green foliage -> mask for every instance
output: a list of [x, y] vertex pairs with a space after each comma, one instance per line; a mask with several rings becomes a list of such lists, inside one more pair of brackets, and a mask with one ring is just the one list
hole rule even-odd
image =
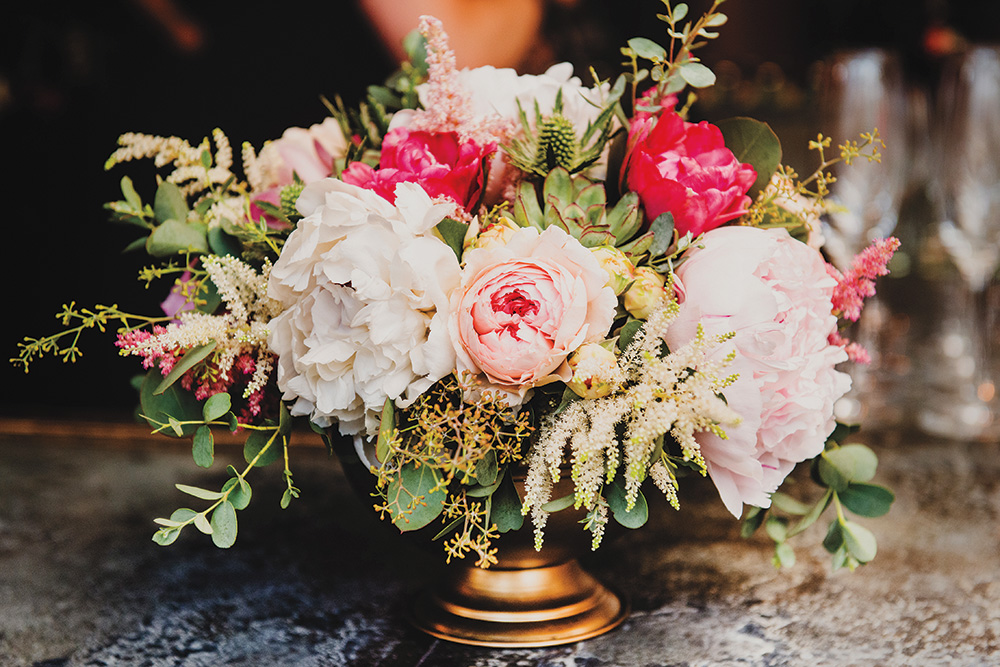
[[183, 375], [211, 355], [217, 345], [216, 341], [212, 341], [206, 344], [193, 347], [188, 350], [176, 363], [174, 367], [171, 371], [156, 387], [153, 392], [154, 395], [161, 395], [175, 383]]
[[523, 526], [524, 516], [521, 511], [522, 503], [512, 479], [511, 475], [504, 475], [499, 486], [492, 495], [492, 507], [491, 518], [500, 534], [514, 530], [518, 530]]
[[[602, 186], [582, 176], [572, 174], [561, 166], [548, 173], [544, 181], [540, 199], [535, 186], [527, 181], [522, 182], [518, 189], [510, 216], [520, 227], [532, 226], [542, 230], [554, 224], [576, 238], [586, 247], [610, 246], [617, 247], [634, 260], [647, 253], [657, 237], [653, 229], [641, 234], [643, 219], [638, 196], [632, 193], [620, 199], [615, 206], [608, 209], [605, 191]], [[661, 234], [668, 234], [667, 247], [672, 243], [672, 224], [668, 230], [662, 224], [659, 228]]]
[[835, 506], [836, 516], [828, 526], [823, 542], [824, 548], [832, 554], [832, 565], [834, 569], [845, 567], [852, 569], [871, 561], [877, 553], [876, 538], [869, 529], [847, 518], [845, 510], [864, 517], [878, 517], [887, 514], [894, 499], [893, 493], [884, 487], [867, 483], [876, 475], [877, 457], [867, 446], [854, 443], [840, 445], [841, 441], [856, 432], [858, 428], [838, 425], [828, 440], [826, 450], [813, 461], [813, 480], [825, 488], [821, 497], [811, 505], [800, 501], [787, 494], [779, 492], [772, 494], [772, 506], [768, 511], [752, 507], [743, 522], [742, 536], [748, 537], [762, 524], [775, 544], [774, 561], [775, 567], [790, 567], [795, 561], [795, 555], [787, 541], [813, 525], [830, 505]]
[[[190, 437], [201, 423], [201, 408], [193, 394], [175, 385], [170, 386], [160, 393], [155, 392], [163, 380], [158, 369], [152, 368], [147, 373], [140, 390], [140, 404], [143, 418], [158, 432], [166, 432], [167, 427], [171, 427], [171, 432], [178, 437]], [[180, 434], [171, 425], [171, 419], [179, 424]]]
[[720, 121], [718, 126], [722, 132], [726, 145], [740, 162], [750, 164], [757, 172], [757, 179], [748, 194], [754, 199], [765, 188], [780, 164], [782, 156], [780, 140], [766, 123], [745, 117], [738, 117]]
[[[641, 110], [657, 111], [660, 98], [679, 92], [687, 86], [694, 88], [704, 88], [714, 85], [716, 76], [696, 55], [696, 51], [719, 35], [709, 28], [717, 28], [727, 22], [727, 16], [717, 10], [724, 0], [715, 0], [707, 11], [697, 20], [685, 22], [689, 8], [685, 2], [673, 6], [665, 1], [665, 12], [657, 17], [667, 25], [666, 33], [670, 40], [668, 49], [652, 39], [640, 37], [630, 39], [621, 51], [626, 58], [625, 65], [631, 69], [626, 79], [631, 83], [633, 108], [636, 108], [638, 84], [650, 78], [656, 85], [652, 108], [637, 107]], [[640, 60], [645, 61], [640, 68]]]
[[417, 530], [429, 524], [442, 513], [447, 492], [441, 486], [437, 471], [427, 465], [405, 464], [397, 476], [388, 486], [387, 495], [387, 509], [392, 515], [392, 523], [403, 532]]
[[455, 253], [458, 260], [461, 261], [463, 252], [465, 237], [470, 225], [450, 218], [444, 218], [435, 228], [438, 233], [444, 241]]
[[604, 493], [610, 511], [617, 522], [626, 528], [637, 529], [646, 523], [648, 519], [648, 505], [641, 491], [637, 495], [633, 506], [629, 507], [626, 490], [620, 477], [616, 477], [611, 483], [605, 486]]

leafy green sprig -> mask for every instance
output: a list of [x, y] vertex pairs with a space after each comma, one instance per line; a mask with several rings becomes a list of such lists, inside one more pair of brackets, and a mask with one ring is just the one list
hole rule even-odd
[[749, 537], [762, 525], [774, 544], [774, 563], [776, 567], [792, 567], [796, 561], [795, 554], [788, 540], [813, 525], [832, 503], [837, 514], [829, 525], [823, 543], [824, 548], [832, 554], [832, 565], [835, 570], [845, 566], [851, 570], [872, 560], [877, 553], [877, 542], [873, 532], [848, 517], [845, 510], [862, 517], [880, 517], [888, 512], [895, 497], [889, 489], [868, 482], [875, 476], [878, 461], [874, 452], [866, 445], [855, 443], [839, 444], [856, 431], [858, 427], [839, 424], [828, 440], [824, 451], [812, 461], [812, 479], [825, 490], [820, 499], [810, 506], [782, 492], [773, 493], [771, 509], [752, 508], [744, 519], [741, 532], [744, 537]]
[[279, 423], [267, 422], [260, 425], [239, 422], [231, 410], [231, 397], [226, 393], [218, 393], [208, 398], [201, 407], [201, 419], [185, 419], [166, 414], [166, 419], [148, 414], [163, 415], [162, 406], [171, 407], [176, 396], [168, 396], [159, 402], [144, 391], [144, 418], [154, 427], [154, 432], [172, 432], [179, 437], [195, 426], [191, 453], [197, 465], [207, 468], [214, 463], [214, 445], [213, 426], [226, 426], [233, 432], [242, 429], [250, 432], [244, 446], [245, 468], [241, 471], [231, 465], [227, 466], [229, 477], [219, 491], [181, 484], [175, 485], [178, 490], [200, 500], [211, 501], [211, 505], [199, 512], [185, 507], [175, 510], [169, 518], [158, 518], [154, 521], [162, 527], [153, 535], [153, 541], [163, 546], [173, 543], [185, 527], [193, 525], [201, 532], [211, 536], [214, 544], [222, 549], [234, 545], [238, 532], [237, 511], [245, 509], [250, 502], [253, 493], [247, 477], [253, 468], [270, 465], [283, 456], [284, 462], [283, 478], [287, 485], [280, 502], [281, 509], [287, 508], [293, 498], [299, 498], [299, 490], [294, 486], [289, 464], [289, 450], [291, 418], [283, 403]]
[[[706, 88], [714, 85], [716, 78], [711, 69], [702, 63], [694, 52], [719, 35], [711, 29], [725, 25], [728, 16], [716, 10], [726, 0], [715, 0], [707, 12], [694, 22], [681, 23], [688, 16], [689, 6], [685, 3], [672, 4], [669, 0], [662, 0], [666, 12], [656, 16], [667, 25], [667, 34], [670, 39], [667, 48], [648, 38], [639, 37], [628, 40], [628, 46], [622, 48], [622, 54], [628, 59], [622, 64], [630, 69], [628, 77], [632, 85], [632, 108], [636, 108], [638, 85], [649, 77], [656, 85], [656, 92], [652, 101], [655, 105], [665, 96], [679, 92], [689, 85], [694, 88]], [[639, 65], [640, 59], [651, 63], [648, 69]], [[637, 110], [658, 112], [659, 106], [651, 108], [641, 108]]]

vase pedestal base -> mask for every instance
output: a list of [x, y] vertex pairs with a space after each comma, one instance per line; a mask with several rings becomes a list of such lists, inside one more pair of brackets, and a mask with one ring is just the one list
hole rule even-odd
[[425, 591], [414, 600], [410, 609], [410, 620], [418, 629], [435, 637], [463, 644], [504, 648], [552, 646], [576, 642], [600, 635], [618, 626], [628, 615], [628, 604], [583, 570], [575, 559], [556, 564], [521, 569], [449, 567], [448, 576], [437, 588]]

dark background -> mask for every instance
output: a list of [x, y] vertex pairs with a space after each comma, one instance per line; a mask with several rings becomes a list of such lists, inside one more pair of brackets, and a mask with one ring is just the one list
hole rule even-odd
[[[0, 172], [5, 296], [0, 341], [3, 361], [16, 355], [16, 343], [25, 336], [44, 336], [60, 329], [53, 316], [64, 302], [116, 304], [131, 312], [154, 313], [171, 284], [166, 281], [147, 291], [134, 279], [145, 257], [119, 253], [136, 236], [132, 229], [108, 224], [102, 203], [119, 197], [119, 179], [128, 174], [143, 197], [152, 197], [155, 176], [151, 166], [137, 162], [105, 173], [101, 167], [125, 130], [182, 137], [196, 143], [218, 126], [228, 134], [236, 152], [244, 140], [258, 147], [290, 126], [309, 126], [326, 116], [318, 96], [341, 94], [349, 104], [360, 99], [366, 85], [382, 80], [394, 69], [359, 11], [350, 2], [289, 0], [279, 3], [182, 0], [111, 0], [99, 3], [38, 0], [0, 13]], [[701, 52], [707, 62], [730, 60], [749, 81], [763, 62], [777, 62], [793, 95], [784, 102], [729, 100], [721, 106], [748, 105], [743, 111], [766, 120], [789, 120], [808, 125], [815, 110], [808, 102], [813, 63], [839, 47], [862, 45], [890, 46], [903, 52], [910, 80], [932, 86], [941, 57], [929, 36], [955, 36], [976, 41], [997, 39], [1000, 4], [994, 1], [732, 0], [722, 8], [730, 17], [720, 40]], [[81, 342], [85, 356], [71, 368], [50, 357], [35, 362], [29, 375], [0, 363], [0, 416], [88, 415], [98, 417], [127, 414], [136, 400], [127, 379], [140, 370], [136, 361], [117, 356], [112, 333], [87, 332]], [[631, 36], [661, 37], [663, 28], [653, 17], [663, 6], [656, 0], [615, 3], [584, 0], [574, 8], [549, 8], [547, 37], [558, 59], [596, 65], [603, 76], [615, 72], [619, 47]], [[706, 2], [692, 2], [692, 14], [705, 8]], [[707, 108], [705, 118], [723, 110]]]

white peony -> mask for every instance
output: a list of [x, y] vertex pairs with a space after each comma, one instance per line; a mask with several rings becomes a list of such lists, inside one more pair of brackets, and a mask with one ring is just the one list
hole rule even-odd
[[453, 250], [432, 233], [435, 226], [455, 208], [450, 204], [434, 203], [418, 185], [406, 182], [397, 186], [395, 206], [375, 193], [334, 179], [324, 179], [306, 187], [296, 205], [304, 217], [292, 232], [270, 274], [268, 295], [282, 304], [284, 311], [270, 323], [269, 345], [278, 357], [277, 381], [285, 400], [293, 400], [292, 415], [308, 415], [315, 423], [327, 427], [336, 419], [342, 434], [376, 433], [379, 415], [387, 397], [402, 407], [409, 405], [433, 383], [455, 370], [455, 355], [447, 330], [449, 294], [460, 284], [460, 268]]

